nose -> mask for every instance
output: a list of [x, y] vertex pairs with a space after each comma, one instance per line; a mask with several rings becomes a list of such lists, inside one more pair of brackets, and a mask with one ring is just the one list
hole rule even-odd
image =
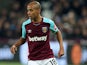
[[30, 15], [30, 11], [28, 11], [27, 14]]
[[27, 14], [30, 18], [31, 16], [31, 14], [28, 10]]

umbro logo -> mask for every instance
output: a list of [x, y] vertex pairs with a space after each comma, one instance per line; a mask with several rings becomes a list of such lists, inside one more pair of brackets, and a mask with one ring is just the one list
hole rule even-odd
[[29, 29], [28, 32], [29, 33], [31, 33], [33, 31]]

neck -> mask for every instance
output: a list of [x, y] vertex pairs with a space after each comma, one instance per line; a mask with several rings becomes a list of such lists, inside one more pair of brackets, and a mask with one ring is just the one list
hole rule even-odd
[[33, 19], [32, 20], [32, 21], [37, 23], [40, 22], [41, 22], [42, 18], [42, 16], [40, 14], [39, 16]]

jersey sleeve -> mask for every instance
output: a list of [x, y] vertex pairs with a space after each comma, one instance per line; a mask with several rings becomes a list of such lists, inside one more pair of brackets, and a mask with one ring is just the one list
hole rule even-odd
[[50, 20], [50, 30], [54, 33], [58, 32], [59, 30], [55, 24], [54, 21]]
[[25, 40], [26, 36], [26, 31], [25, 26], [26, 25], [22, 24], [22, 38], [24, 38]]

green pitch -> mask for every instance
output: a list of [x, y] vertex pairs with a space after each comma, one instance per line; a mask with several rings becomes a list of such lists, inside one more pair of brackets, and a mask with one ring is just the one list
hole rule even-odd
[[0, 65], [22, 65], [18, 62], [0, 62]]
[[[0, 62], [0, 65], [21, 65], [21, 63], [19, 62]], [[80, 64], [83, 65], [87, 65], [87, 64]], [[71, 65], [73, 64], [69, 64], [67, 65]]]

